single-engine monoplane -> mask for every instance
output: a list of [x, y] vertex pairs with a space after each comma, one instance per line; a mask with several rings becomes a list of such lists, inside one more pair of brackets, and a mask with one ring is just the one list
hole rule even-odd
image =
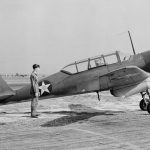
[[[66, 96], [81, 94], [95, 92], [98, 94], [98, 99], [100, 99], [99, 92], [103, 91], [110, 90], [111, 94], [117, 97], [127, 97], [141, 92], [142, 99], [139, 103], [141, 110], [147, 110], [150, 114], [150, 91], [149, 93], [150, 85], [150, 51], [148, 51], [133, 55], [125, 54], [116, 50], [115, 52], [105, 55], [101, 55], [74, 62], [66, 66], [58, 72], [40, 80], [39, 85], [40, 99], [51, 98]], [[30, 84], [25, 86], [17, 90], [13, 90], [0, 76], [0, 105], [4, 104], [20, 102], [28, 100], [31, 98], [30, 91]]]

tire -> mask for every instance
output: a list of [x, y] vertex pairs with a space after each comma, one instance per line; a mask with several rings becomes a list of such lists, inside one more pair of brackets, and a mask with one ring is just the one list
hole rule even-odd
[[139, 104], [140, 108], [142, 111], [146, 111], [147, 109], [147, 105], [143, 99], [142, 99]]
[[150, 103], [148, 103], [147, 108], [148, 113], [150, 114]]

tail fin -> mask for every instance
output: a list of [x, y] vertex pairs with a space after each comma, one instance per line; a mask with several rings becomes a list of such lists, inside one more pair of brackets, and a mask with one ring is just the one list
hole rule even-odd
[[12, 90], [8, 85], [2, 78], [0, 75], [0, 100], [2, 100], [10, 97], [11, 96], [15, 95], [15, 91]]

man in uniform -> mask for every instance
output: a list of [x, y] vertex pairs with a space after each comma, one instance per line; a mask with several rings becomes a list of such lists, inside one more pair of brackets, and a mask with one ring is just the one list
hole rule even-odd
[[100, 59], [95, 59], [95, 63], [96, 67], [104, 65], [104, 63], [102, 59], [103, 58], [98, 58]]
[[31, 117], [34, 118], [38, 118], [37, 109], [38, 103], [39, 91], [38, 80], [38, 76], [37, 74], [40, 68], [41, 67], [37, 64], [34, 64], [33, 67], [33, 71], [30, 76], [30, 80], [31, 84], [30, 94], [32, 95], [31, 106]]

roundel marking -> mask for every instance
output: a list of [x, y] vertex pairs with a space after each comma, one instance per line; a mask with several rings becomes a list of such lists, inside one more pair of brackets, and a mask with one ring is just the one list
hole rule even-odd
[[52, 85], [49, 81], [45, 80], [40, 82], [39, 83], [39, 88], [40, 96], [46, 96], [50, 94], [52, 90]]

